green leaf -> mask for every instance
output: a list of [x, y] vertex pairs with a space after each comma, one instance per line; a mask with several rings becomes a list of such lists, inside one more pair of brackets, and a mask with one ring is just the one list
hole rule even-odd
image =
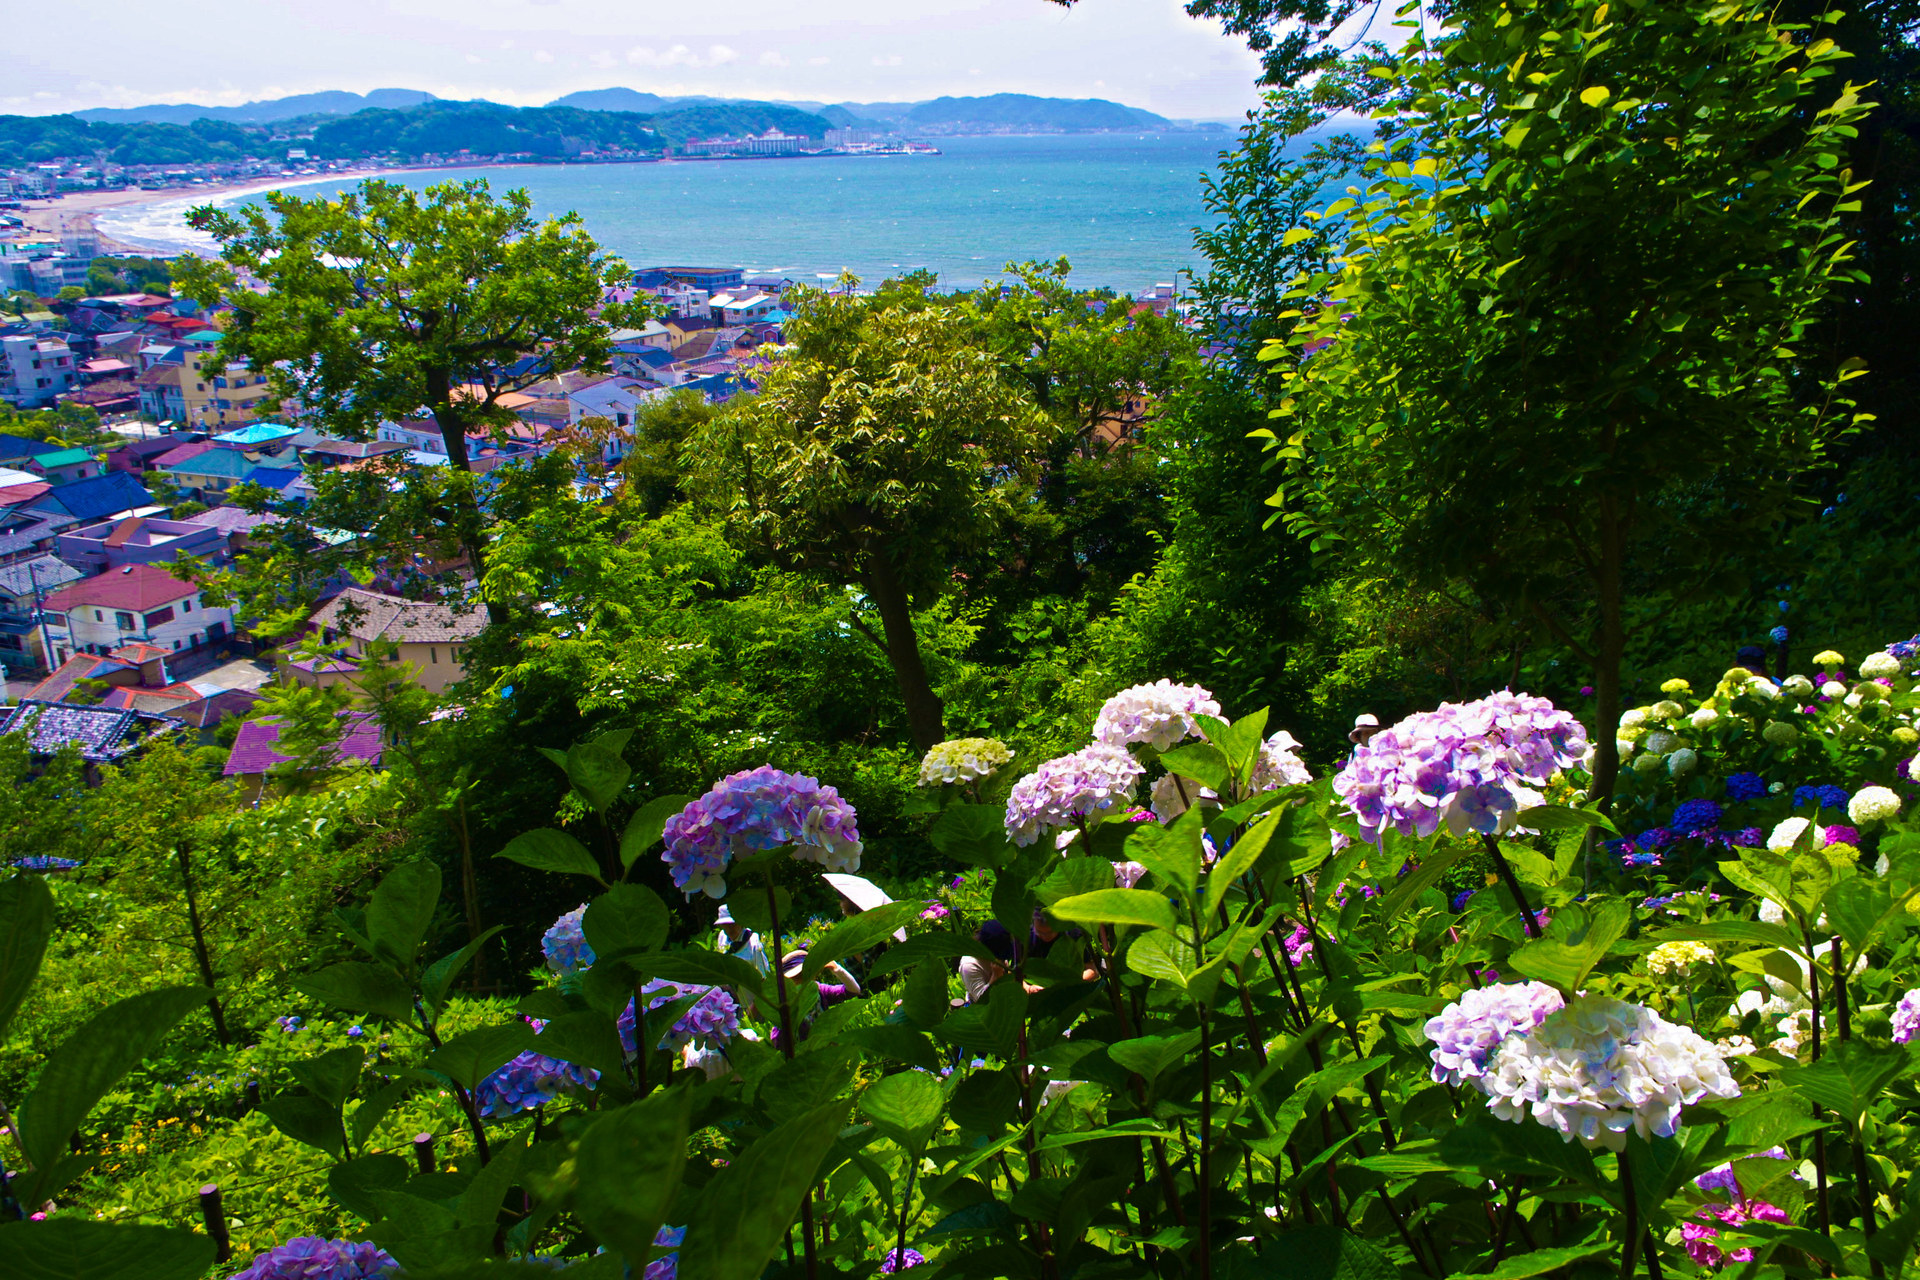
[[853, 1029], [842, 1033], [839, 1040], [867, 1053], [894, 1060], [927, 1070], [938, 1070], [941, 1064], [939, 1051], [925, 1032], [900, 1024], [881, 1024]]
[[1277, 818], [1271, 818], [1247, 828], [1227, 849], [1208, 873], [1207, 894], [1204, 915], [1210, 918], [1215, 915], [1227, 891], [1258, 862], [1272, 837], [1282, 827]]
[[465, 967], [493, 936], [502, 931], [503, 926], [495, 925], [487, 929], [456, 952], [442, 958], [429, 967], [422, 976], [421, 985], [425, 1003], [437, 1016], [446, 1003], [447, 993]]
[[830, 963], [866, 950], [890, 938], [898, 930], [917, 919], [926, 906], [920, 900], [889, 902], [842, 920], [810, 947], [801, 974], [801, 982], [810, 981]]
[[1195, 1030], [1171, 1035], [1145, 1036], [1113, 1044], [1108, 1047], [1108, 1056], [1124, 1068], [1140, 1076], [1144, 1081], [1151, 1083], [1165, 1070], [1186, 1058], [1199, 1045], [1200, 1033]]
[[[693, 1092], [691, 1081], [602, 1116], [581, 1136], [574, 1160], [579, 1181], [573, 1196], [573, 1210], [599, 1240], [626, 1256], [637, 1274], [644, 1267], [682, 1181]], [[711, 1198], [704, 1193], [696, 1203]]]
[[1042, 880], [1036, 892], [1041, 903], [1049, 908], [1062, 899], [1116, 886], [1113, 865], [1103, 858], [1078, 856], [1062, 859], [1057, 867]]
[[356, 1107], [348, 1122], [351, 1135], [355, 1144], [366, 1144], [383, 1118], [408, 1095], [410, 1087], [406, 1080], [394, 1080], [375, 1092]]
[[487, 1076], [520, 1053], [534, 1048], [535, 1034], [524, 1022], [507, 1025], [475, 1029], [450, 1038], [426, 1056], [423, 1062], [424, 1067], [447, 1077], [468, 1090], [472, 1090]]
[[759, 1276], [779, 1248], [847, 1114], [847, 1102], [836, 1100], [777, 1127], [729, 1163], [695, 1198], [676, 1272], [682, 1280], [731, 1280]]
[[1616, 1242], [1600, 1241], [1580, 1245], [1539, 1249], [1510, 1257], [1488, 1271], [1470, 1273], [1478, 1280], [1521, 1280], [1559, 1270], [1581, 1260], [1611, 1253], [1620, 1248]]
[[976, 1003], [955, 1011], [933, 1032], [937, 1037], [978, 1054], [1006, 1059], [1014, 1057], [1018, 1033], [1026, 1014], [1027, 994], [1017, 981], [1007, 980], [993, 984], [986, 1003]]
[[1541, 805], [1518, 811], [1513, 817], [1516, 827], [1539, 831], [1597, 828], [1618, 834], [1616, 828], [1605, 816], [1592, 810], [1567, 806]]
[[900, 1146], [917, 1157], [924, 1148], [928, 1137], [939, 1124], [945, 1101], [945, 1093], [935, 1076], [917, 1071], [907, 1071], [884, 1076], [860, 1094], [859, 1109]]
[[388, 1152], [355, 1158], [335, 1166], [328, 1171], [327, 1188], [332, 1198], [353, 1213], [370, 1222], [383, 1216], [379, 1203], [370, 1193], [399, 1191], [410, 1175], [411, 1169], [404, 1159]]
[[589, 904], [582, 920], [582, 931], [597, 960], [619, 958], [656, 949], [664, 943], [671, 923], [668, 908], [658, 894], [644, 886], [622, 882], [614, 885]]
[[1605, 86], [1593, 86], [1582, 91], [1579, 96], [1581, 102], [1587, 106], [1598, 107], [1606, 103], [1611, 96], [1611, 90]]
[[182, 1229], [106, 1223], [61, 1214], [39, 1223], [18, 1222], [0, 1226], [0, 1254], [9, 1280], [197, 1280], [213, 1265], [215, 1250], [211, 1237]]
[[535, 1038], [535, 1048], [543, 1055], [562, 1061], [595, 1069], [605, 1078], [625, 1078], [626, 1060], [615, 1019], [595, 1009], [569, 1011], [548, 1021]]
[[949, 1108], [952, 1119], [965, 1130], [990, 1136], [999, 1134], [1013, 1117], [1020, 1098], [1020, 1086], [1012, 1068], [994, 1071], [976, 1070], [967, 1075], [956, 1087]]
[[314, 1147], [338, 1159], [345, 1155], [340, 1107], [319, 1098], [302, 1094], [283, 1094], [262, 1101], [261, 1109], [280, 1132], [296, 1141]]
[[618, 754], [597, 743], [575, 745], [567, 753], [566, 773], [573, 787], [594, 810], [603, 813], [624, 791], [631, 777], [631, 769]]
[[608, 752], [617, 757], [623, 754], [634, 733], [630, 727], [605, 731], [592, 739], [590, 744]]
[[[1230, 724], [1213, 716], [1201, 715], [1195, 717], [1208, 744], [1217, 748], [1230, 767], [1233, 779], [1243, 784], [1249, 780], [1263, 743], [1270, 708], [1264, 707]], [[1223, 788], [1215, 788], [1222, 796], [1227, 794]]]
[[1572, 996], [1586, 976], [1626, 931], [1632, 914], [1628, 905], [1618, 899], [1608, 899], [1588, 909], [1573, 905], [1560, 909], [1546, 935], [1513, 951], [1507, 961], [1513, 968], [1528, 977], [1553, 984]]
[[1426, 857], [1417, 868], [1409, 872], [1388, 891], [1376, 912], [1378, 919], [1397, 922], [1410, 903], [1428, 888], [1436, 884], [1446, 871], [1471, 851], [1467, 846], [1455, 845], [1437, 851]]
[[756, 1098], [776, 1122], [788, 1120], [807, 1113], [839, 1097], [852, 1084], [856, 1063], [851, 1054], [836, 1048], [804, 1054], [783, 1063], [759, 1082]]
[[1387, 1255], [1368, 1241], [1327, 1224], [1303, 1227], [1283, 1233], [1265, 1246], [1260, 1255], [1261, 1264], [1277, 1264], [1271, 1274], [1293, 1280], [1400, 1280], [1399, 1270]]
[[1694, 925], [1682, 925], [1663, 929], [1651, 940], [1657, 942], [1675, 941], [1730, 942], [1773, 947], [1796, 951], [1803, 945], [1802, 940], [1784, 927], [1759, 921], [1728, 920]]
[[869, 976], [875, 978], [912, 966], [922, 961], [971, 956], [989, 963], [994, 959], [989, 951], [970, 937], [943, 931], [935, 931], [912, 936], [907, 941], [889, 947], [869, 968]]
[[548, 827], [522, 833], [511, 840], [493, 857], [508, 859], [535, 869], [587, 876], [596, 880], [600, 880], [600, 868], [586, 848], [574, 836]]
[[1002, 867], [1014, 854], [1015, 848], [1008, 839], [1005, 830], [1005, 810], [1002, 806], [975, 804], [954, 804], [945, 809], [929, 829], [928, 839], [941, 854], [963, 864], [991, 869]]
[[400, 1022], [407, 1022], [413, 1014], [413, 995], [399, 976], [387, 967], [370, 963], [349, 961], [336, 964], [292, 981], [296, 989], [326, 1004], [355, 1012], [373, 1014]]
[[698, 950], [651, 952], [631, 958], [630, 962], [648, 976], [688, 985], [724, 986], [737, 987], [759, 997], [765, 989], [763, 976], [753, 964], [736, 956]]
[[315, 1058], [291, 1062], [289, 1066], [296, 1079], [312, 1093], [337, 1110], [343, 1106], [358, 1084], [365, 1060], [365, 1052], [360, 1046], [348, 1046], [323, 1053]]
[[0, 883], [0, 1042], [4, 1041], [11, 1019], [24, 1000], [39, 971], [55, 923], [53, 896], [41, 876], [34, 874], [16, 874]]
[[365, 923], [375, 956], [411, 973], [420, 946], [438, 903], [442, 884], [439, 869], [426, 861], [416, 860], [397, 865], [374, 890], [366, 914]]
[[173, 986], [139, 994], [114, 1003], [93, 1016], [48, 1056], [39, 1074], [37, 1086], [19, 1107], [16, 1120], [17, 1135], [32, 1170], [29, 1187], [15, 1191], [21, 1204], [37, 1204], [51, 1197], [60, 1187], [45, 1185], [67, 1147], [69, 1136], [80, 1130], [89, 1111], [131, 1068], [157, 1050], [167, 1033], [189, 1012], [204, 1005], [212, 992], [200, 986]]
[[532, 1130], [524, 1129], [514, 1135], [495, 1139], [490, 1161], [480, 1168], [461, 1195], [456, 1212], [457, 1219], [462, 1226], [493, 1226], [498, 1219], [503, 1200], [518, 1174], [527, 1151], [527, 1141]]
[[1161, 753], [1160, 761], [1168, 770], [1219, 794], [1227, 795], [1233, 776], [1232, 765], [1220, 749], [1210, 744], [1202, 742], [1182, 745]]
[[1143, 890], [1112, 888], [1086, 893], [1063, 899], [1053, 905], [1049, 913], [1059, 920], [1072, 923], [1137, 925], [1168, 932], [1175, 931], [1177, 921], [1171, 903], [1161, 894]]
[[1821, 1060], [1809, 1066], [1786, 1069], [1779, 1073], [1780, 1080], [1817, 1103], [1838, 1113], [1855, 1125], [1888, 1084], [1915, 1066], [1915, 1056], [1904, 1047], [1876, 1045], [1859, 1039], [1829, 1044]]
[[1194, 950], [1171, 933], [1155, 932], [1133, 939], [1127, 948], [1126, 959], [1129, 969], [1150, 978], [1173, 983], [1183, 989], [1197, 966]]
[[632, 815], [622, 836], [620, 854], [623, 869], [630, 869], [640, 856], [662, 840], [665, 823], [683, 810], [694, 798], [680, 795], [668, 795], [650, 800]]

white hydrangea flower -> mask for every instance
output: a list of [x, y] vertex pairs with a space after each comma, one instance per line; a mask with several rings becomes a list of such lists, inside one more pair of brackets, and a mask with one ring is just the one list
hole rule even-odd
[[1198, 685], [1177, 685], [1164, 679], [1157, 682], [1135, 686], [1116, 694], [1104, 704], [1096, 720], [1093, 735], [1097, 742], [1119, 747], [1142, 743], [1161, 751], [1199, 733], [1195, 715], [1220, 716], [1221, 708], [1208, 691]]
[[1747, 683], [1744, 691], [1770, 699], [1776, 699], [1780, 697], [1782, 692], [1781, 686], [1777, 685], [1770, 679], [1760, 676], [1753, 676]]
[[1717, 1048], [1688, 1027], [1668, 1023], [1650, 1008], [1606, 997], [1583, 994], [1546, 1018], [1529, 1036], [1508, 1038], [1492, 1061], [1493, 1070], [1483, 1083], [1494, 1116], [1519, 1124], [1527, 1117], [1589, 1147], [1622, 1151], [1629, 1129], [1647, 1138], [1673, 1136], [1683, 1108], [1708, 1097], [1733, 1098], [1741, 1094]]
[[1674, 941], [1661, 944], [1647, 954], [1647, 967], [1650, 974], [1664, 979], [1683, 978], [1690, 975], [1698, 966], [1712, 964], [1717, 956], [1710, 946], [1697, 941]]
[[1767, 848], [1774, 853], [1790, 853], [1810, 825], [1810, 820], [1803, 817], [1793, 817], [1784, 820], [1775, 827], [1767, 838]]
[[1680, 744], [1677, 735], [1665, 730], [1657, 730], [1648, 734], [1643, 741], [1644, 748], [1651, 753], [1663, 756], [1675, 750]]
[[[1632, 740], [1623, 738], [1615, 740], [1619, 759], [1628, 760], [1633, 756], [1636, 746]], [[1583, 762], [1590, 773], [1591, 769], [1591, 762]]]
[[1623, 728], [1633, 728], [1643, 726], [1648, 720], [1648, 708], [1644, 707], [1629, 709], [1621, 715], [1619, 725]]
[[[1786, 916], [1784, 908], [1779, 904], [1769, 899], [1761, 899], [1758, 910], [1758, 918], [1765, 923], [1780, 925], [1786, 924]], [[1816, 922], [1816, 928], [1825, 928], [1828, 924], [1828, 917], [1823, 913]]]
[[1821, 651], [1814, 656], [1813, 661], [1817, 667], [1832, 669], [1842, 667], [1845, 662], [1844, 656], [1837, 651], [1829, 649]]
[[1695, 711], [1688, 718], [1690, 724], [1697, 729], [1705, 729], [1719, 719], [1719, 712], [1711, 707], [1703, 707]]
[[1762, 731], [1763, 740], [1771, 745], [1784, 747], [1791, 745], [1797, 741], [1800, 735], [1796, 727], [1786, 721], [1770, 721]]
[[1665, 762], [1664, 757], [1658, 754], [1649, 752], [1635, 758], [1632, 762], [1632, 766], [1635, 772], [1641, 774], [1648, 774], [1659, 770], [1664, 767]]
[[1670, 721], [1678, 718], [1683, 715], [1684, 709], [1679, 703], [1670, 699], [1664, 699], [1653, 704], [1649, 710], [1653, 718]]
[[929, 786], [969, 782], [989, 776], [1000, 766], [1012, 760], [1013, 752], [1000, 740], [988, 738], [964, 738], [943, 742], [930, 749], [922, 761], [919, 772], [919, 786]]
[[1861, 661], [1858, 673], [1862, 678], [1872, 680], [1895, 677], [1901, 674], [1902, 668], [1900, 660], [1889, 653], [1879, 652], [1870, 655]]
[[1899, 796], [1889, 788], [1878, 786], [1868, 786], [1855, 793], [1848, 802], [1847, 810], [1850, 821], [1856, 825], [1895, 818], [1899, 815], [1902, 803]]
[[1843, 683], [1835, 680], [1829, 680], [1820, 687], [1820, 693], [1829, 698], [1844, 698], [1848, 693], [1848, 689]]
[[1173, 822], [1194, 803], [1218, 807], [1218, 798], [1215, 792], [1190, 779], [1183, 778], [1170, 772], [1156, 779], [1151, 787], [1149, 804], [1156, 817], [1164, 824]]
[[1811, 696], [1814, 692], [1814, 686], [1812, 682], [1807, 676], [1800, 674], [1795, 674], [1786, 678], [1782, 683], [1781, 688], [1783, 692], [1798, 698], [1805, 698]]
[[1735, 1034], [1717, 1039], [1714, 1043], [1723, 1058], [1752, 1056], [1758, 1052], [1758, 1046], [1748, 1036]]
[[1669, 754], [1666, 761], [1669, 775], [1679, 777], [1690, 773], [1698, 766], [1698, 753], [1692, 748], [1683, 747]]
[[1920, 756], [1916, 756], [1909, 764], [1908, 769], [1908, 774], [1911, 781], [1920, 782]]

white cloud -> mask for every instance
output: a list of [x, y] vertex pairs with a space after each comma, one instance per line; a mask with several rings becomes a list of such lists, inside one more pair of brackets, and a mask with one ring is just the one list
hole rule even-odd
[[784, 68], [791, 65], [790, 60], [782, 53], [772, 50], [761, 53], [758, 63], [763, 66]]
[[588, 61], [594, 66], [600, 68], [609, 68], [615, 66], [617, 60], [613, 54], [604, 50], [596, 50], [589, 55]]
[[808, 65], [813, 66], [824, 66], [830, 64], [831, 58], [824, 56], [816, 56], [808, 59]]
[[902, 65], [902, 57], [896, 53], [888, 55], [875, 55], [872, 59], [872, 65], [885, 67], [898, 66]]
[[717, 67], [738, 60], [737, 51], [723, 44], [712, 44], [705, 55], [696, 54], [684, 44], [677, 44], [668, 49], [656, 50], [646, 46], [635, 46], [627, 51], [626, 60], [633, 65], [660, 68], [676, 67], [701, 68]]
[[554, 61], [554, 57], [548, 50], [539, 50], [532, 54], [534, 61], [545, 64], [549, 64]]

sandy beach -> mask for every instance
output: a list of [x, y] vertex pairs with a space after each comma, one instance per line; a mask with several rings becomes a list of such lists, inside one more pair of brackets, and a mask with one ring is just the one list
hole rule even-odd
[[55, 199], [22, 201], [18, 212], [29, 229], [57, 234], [64, 230], [95, 230], [103, 254], [146, 254], [155, 252], [154, 248], [126, 243], [97, 231], [96, 216], [105, 210], [259, 192], [325, 183], [347, 182], [417, 172], [411, 169], [383, 169], [285, 177], [273, 180], [256, 178], [223, 182], [208, 182], [150, 190], [138, 188], [68, 192]]

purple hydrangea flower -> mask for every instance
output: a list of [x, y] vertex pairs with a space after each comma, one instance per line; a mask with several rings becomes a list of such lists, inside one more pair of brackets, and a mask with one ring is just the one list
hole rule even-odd
[[1466, 991], [1423, 1027], [1425, 1035], [1435, 1046], [1430, 1052], [1434, 1080], [1450, 1084], [1473, 1083], [1485, 1076], [1487, 1064], [1507, 1036], [1527, 1033], [1566, 1003], [1560, 992], [1544, 983], [1534, 982], [1501, 984]]
[[1729, 799], [1736, 802], [1761, 799], [1765, 797], [1768, 789], [1765, 781], [1758, 772], [1746, 771], [1730, 775], [1725, 782], [1726, 793]]
[[832, 786], [822, 786], [816, 779], [763, 766], [727, 776], [665, 823], [663, 860], [670, 865], [675, 886], [690, 898], [699, 891], [716, 898], [726, 894], [725, 869], [736, 853], [792, 846], [794, 857], [819, 862], [837, 872], [858, 870], [862, 848], [855, 811]]
[[908, 1248], [903, 1251], [896, 1248], [888, 1251], [883, 1260], [880, 1269], [880, 1274], [890, 1274], [927, 1264], [929, 1260], [913, 1248]]
[[[1740, 1200], [1745, 1197], [1731, 1163], [1723, 1163], [1695, 1178], [1695, 1186], [1703, 1191], [1723, 1191], [1733, 1200]], [[1776, 1146], [1769, 1149], [1753, 1153], [1749, 1158], [1767, 1158], [1783, 1160], [1790, 1159], [1789, 1153], [1782, 1147]]]
[[1296, 968], [1303, 966], [1312, 953], [1313, 947], [1312, 934], [1304, 923], [1296, 926], [1295, 930], [1283, 941], [1289, 963]]
[[1901, 998], [1891, 1018], [1891, 1037], [1895, 1043], [1908, 1044], [1920, 1033], [1920, 989], [1908, 990]]
[[256, 1256], [250, 1265], [230, 1280], [370, 1280], [394, 1275], [399, 1269], [398, 1262], [375, 1244], [309, 1236], [291, 1239]]
[[30, 855], [13, 860], [12, 866], [18, 870], [36, 872], [57, 872], [77, 869], [85, 864], [80, 861], [49, 855]]
[[354, 1040], [363, 1039], [366, 1033], [362, 1026], [356, 1024], [349, 1027], [346, 1033], [349, 1039]]
[[1473, 888], [1457, 892], [1450, 900], [1449, 907], [1451, 911], [1457, 913], [1463, 911], [1476, 892]]
[[1824, 830], [1824, 840], [1826, 845], [1845, 845], [1859, 847], [1860, 837], [1858, 830], [1851, 826], [1837, 824], [1827, 826]]
[[923, 920], [938, 920], [946, 918], [951, 915], [951, 910], [943, 903], [936, 901], [929, 901], [927, 907], [921, 914], [919, 918]]
[[1096, 742], [1122, 748], [1135, 743], [1146, 744], [1161, 752], [1201, 731], [1196, 716], [1220, 717], [1220, 705], [1205, 688], [1195, 685], [1178, 685], [1164, 679], [1154, 683], [1134, 686], [1108, 699], [1097, 716], [1092, 735]]
[[[722, 988], [678, 984], [657, 979], [648, 982], [642, 990], [648, 996], [647, 1010], [655, 1011], [694, 993], [702, 993], [663, 1036], [657, 1047], [671, 1052], [692, 1040], [707, 1048], [721, 1048], [739, 1031], [739, 1008], [732, 995]], [[622, 1044], [629, 1055], [637, 1054], [637, 1021], [634, 1001], [630, 1002], [617, 1021]]]
[[1731, 843], [1737, 847], [1762, 847], [1765, 842], [1765, 833], [1760, 827], [1747, 827], [1741, 829], [1732, 836]]
[[303, 1029], [303, 1019], [298, 1015], [284, 1015], [274, 1019], [284, 1033], [289, 1034], [297, 1033]]
[[1009, 838], [1019, 846], [1031, 846], [1047, 831], [1073, 826], [1080, 819], [1130, 801], [1134, 787], [1145, 771], [1126, 749], [1097, 742], [1081, 751], [1047, 761], [1015, 784], [1006, 804], [1005, 827]]
[[1587, 747], [1586, 731], [1579, 721], [1544, 698], [1504, 691], [1468, 704], [1443, 704], [1436, 710], [1410, 716], [1359, 745], [1332, 785], [1363, 828], [1363, 837], [1376, 844], [1387, 827], [1409, 836], [1431, 836], [1443, 823], [1457, 836], [1470, 831], [1491, 834], [1507, 830], [1517, 810], [1543, 802], [1537, 790], [1557, 772], [1579, 762]]
[[[483, 1118], [504, 1119], [544, 1104], [556, 1096], [594, 1087], [600, 1077], [597, 1071], [528, 1051], [517, 1056], [481, 1081], [473, 1094]], [[544, 1029], [544, 1022], [533, 1021], [536, 1032]]]
[[641, 1280], [677, 1280], [677, 1249], [683, 1243], [687, 1228], [683, 1227], [663, 1227], [657, 1232], [654, 1244], [656, 1248], [664, 1247], [676, 1250], [648, 1263]]
[[1686, 800], [1677, 806], [1669, 823], [1670, 829], [1688, 836], [1699, 836], [1717, 828], [1723, 814], [1722, 807], [1713, 800], [1701, 798]]
[[585, 904], [560, 916], [542, 936], [542, 947], [548, 967], [556, 974], [564, 977], [581, 971], [591, 966], [595, 960], [594, 951], [584, 938], [583, 923]]

